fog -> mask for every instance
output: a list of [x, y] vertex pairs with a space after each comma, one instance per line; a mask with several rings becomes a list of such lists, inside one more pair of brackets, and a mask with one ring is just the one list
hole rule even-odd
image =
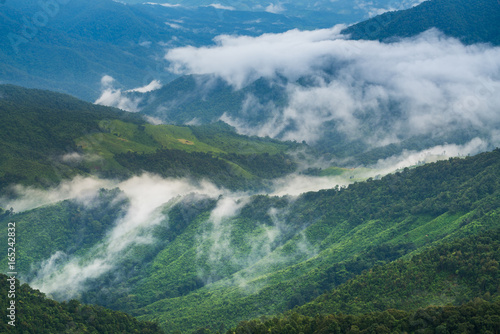
[[[149, 174], [144, 174], [125, 181], [106, 185], [120, 188], [130, 203], [124, 216], [116, 221], [114, 226], [100, 243], [86, 254], [82, 256], [69, 257], [61, 251], [57, 251], [40, 265], [35, 278], [29, 282], [34, 287], [59, 299], [66, 299], [73, 298], [86, 289], [88, 280], [100, 277], [115, 268], [130, 247], [143, 244], [150, 244], [155, 241], [151, 234], [151, 228], [162, 222], [165, 218], [161, 211], [165, 206], [172, 205], [183, 197], [189, 194], [202, 194], [207, 196], [216, 197], [224, 192], [208, 182], [196, 184], [184, 179], [165, 179]], [[40, 190], [24, 189], [21, 199], [11, 203], [17, 211], [56, 201], [64, 197], [70, 197], [78, 199], [84, 198], [86, 206], [91, 206], [98, 189], [106, 184], [92, 179], [77, 179], [60, 187], [46, 191]], [[46, 202], [35, 202], [33, 198], [46, 197]]]
[[[497, 130], [500, 120], [500, 48], [486, 45], [464, 45], [456, 39], [447, 37], [434, 28], [414, 38], [401, 39], [392, 43], [347, 40], [340, 32], [345, 26], [336, 26], [330, 29], [307, 31], [292, 30], [281, 34], [267, 34], [257, 37], [229, 36], [225, 35], [215, 38], [213, 47], [183, 47], [169, 50], [165, 57], [171, 64], [170, 70], [178, 74], [210, 75], [222, 78], [236, 89], [240, 89], [260, 78], [278, 82], [284, 78], [289, 103], [280, 109], [273, 105], [255, 105], [255, 110], [267, 108], [267, 115], [263, 124], [251, 127], [244, 116], [249, 108], [241, 115], [224, 115], [221, 119], [236, 127], [240, 133], [314, 143], [333, 130], [348, 140], [362, 139], [371, 148], [399, 142], [409, 137], [421, 135], [437, 137], [466, 128], [480, 131], [491, 148], [499, 144]], [[307, 85], [297, 80], [307, 78]]]
[[[207, 284], [239, 286], [248, 293], [259, 290], [263, 285], [262, 278], [254, 282], [264, 271], [284, 265], [299, 258], [306, 259], [317, 255], [317, 249], [310, 244], [305, 235], [298, 234], [290, 241], [286, 252], [275, 248], [288, 228], [286, 220], [287, 208], [278, 209], [271, 207], [268, 212], [272, 222], [253, 221], [252, 232], [245, 237], [250, 249], [243, 251], [231, 243], [232, 237], [240, 211], [252, 201], [253, 193], [233, 192], [219, 188], [207, 181], [193, 182], [187, 179], [165, 179], [149, 173], [123, 181], [103, 180], [90, 177], [77, 177], [48, 190], [18, 186], [14, 188], [17, 195], [16, 200], [0, 199], [0, 206], [13, 207], [15, 212], [20, 212], [70, 199], [81, 203], [90, 211], [98, 199], [99, 190], [119, 188], [121, 192], [120, 199], [126, 198], [129, 203], [123, 215], [115, 221], [113, 226], [99, 243], [83, 255], [71, 256], [59, 249], [41, 263], [33, 264], [34, 276], [28, 283], [55, 298], [60, 299], [76, 298], [89, 288], [89, 282], [113, 271], [134, 247], [140, 245], [151, 245], [158, 241], [154, 239], [152, 228], [162, 223], [168, 223], [168, 209], [183, 200], [194, 202], [208, 197], [216, 200], [217, 204], [196, 234], [198, 275]], [[452, 156], [465, 156], [483, 151], [488, 144], [477, 138], [463, 145], [441, 145], [421, 151], [405, 151], [399, 155], [380, 160], [370, 168], [345, 169], [341, 175], [316, 177], [296, 173], [273, 181], [272, 190], [267, 193], [273, 196], [283, 196], [291, 205], [300, 193], [347, 186], [351, 183], [371, 177], [377, 177], [407, 167], [448, 158]], [[217, 283], [227, 266], [239, 268], [234, 274]], [[327, 166], [329, 162], [321, 161], [310, 166]]]
[[131, 89], [124, 91], [120, 88], [116, 88], [116, 82], [114, 78], [108, 75], [104, 75], [101, 80], [101, 96], [93, 103], [107, 106], [114, 107], [131, 112], [135, 112], [139, 111], [139, 105], [142, 101], [141, 97], [131, 95], [126, 93], [147, 93], [158, 89], [162, 87], [161, 83], [157, 80], [154, 80], [148, 85]]

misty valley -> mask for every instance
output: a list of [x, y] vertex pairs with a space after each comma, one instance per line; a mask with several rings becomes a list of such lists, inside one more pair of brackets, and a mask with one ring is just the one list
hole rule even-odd
[[92, 0], [4, 1], [0, 3], [0, 242], [5, 255], [0, 258], [0, 303], [4, 309], [0, 332], [11, 333], [427, 333], [496, 333], [500, 332], [500, 6], [496, 0], [418, 0], [251, 2]]

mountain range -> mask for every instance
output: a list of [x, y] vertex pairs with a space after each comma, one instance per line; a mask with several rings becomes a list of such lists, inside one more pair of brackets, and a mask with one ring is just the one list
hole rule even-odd
[[[3, 160], [16, 166], [42, 163], [44, 156], [48, 158], [47, 170], [53, 170], [53, 179], [36, 174], [37, 167], [18, 170], [36, 178], [14, 180], [4, 186], [1, 217], [5, 230], [8, 222], [16, 222], [18, 258], [16, 265], [23, 281], [59, 300], [75, 299], [130, 313], [140, 319], [156, 322], [166, 331], [227, 330], [250, 318], [286, 312], [292, 309], [307, 317], [339, 309], [347, 315], [396, 308], [410, 313], [417, 307], [458, 305], [477, 297], [494, 304], [498, 293], [498, 255], [494, 230], [498, 228], [500, 152], [496, 150], [471, 157], [450, 159], [355, 183], [352, 177], [364, 172], [345, 169], [330, 169], [330, 179], [347, 181], [344, 186], [300, 195], [272, 195], [288, 193], [302, 182], [325, 182], [326, 177], [295, 174], [300, 157], [293, 151], [304, 152], [304, 146], [236, 135], [230, 128], [186, 127], [146, 124], [139, 115], [87, 103], [61, 94], [9, 86], [2, 86], [2, 111], [13, 137], [2, 146]], [[394, 280], [394, 275], [400, 275], [401, 286], [387, 295], [386, 282]], [[240, 173], [226, 178], [224, 163]], [[246, 174], [250, 180], [267, 180], [271, 183], [240, 183]], [[416, 272], [428, 275], [409, 285]], [[51, 119], [59, 119], [60, 129], [51, 123]]]
[[[178, 46], [195, 45], [211, 45], [214, 37], [222, 34], [255, 36], [265, 33], [283, 32], [294, 28], [311, 29], [328, 27], [336, 23], [352, 23], [367, 17], [367, 11], [349, 2], [338, 2], [339, 8], [329, 11], [324, 11], [325, 6], [307, 9], [310, 5], [297, 3], [297, 11], [285, 14], [278, 10], [256, 11], [244, 5], [234, 3], [230, 6], [196, 3], [169, 6], [139, 1], [122, 2], [109, 0], [74, 0], [65, 2], [37, 1], [28, 0], [14, 1], [6, 0], [0, 7], [0, 83], [8, 83], [33, 88], [48, 89], [70, 94], [88, 101], [95, 101], [99, 96], [101, 78], [106, 75], [113, 76], [125, 90], [144, 86], [155, 80], [166, 83], [177, 77], [168, 71], [169, 63], [163, 59], [166, 49]], [[382, 1], [379, 5], [383, 7], [387, 1]]]
[[[494, 134], [498, 126], [497, 109], [498, 76], [497, 47], [499, 13], [498, 4], [492, 0], [468, 2], [442, 0], [428, 1], [407, 10], [390, 12], [347, 28], [341, 26], [309, 32], [293, 30], [282, 33], [250, 37], [221, 36], [213, 46], [180, 47], [169, 50], [166, 56], [173, 71], [185, 75], [146, 93], [103, 90], [103, 97], [114, 91], [113, 98], [103, 99], [98, 103], [116, 106], [125, 101], [130, 101], [131, 109], [169, 123], [180, 124], [205, 124], [221, 120], [235, 127], [239, 133], [305, 142], [320, 152], [327, 153], [340, 164], [348, 158], [348, 164], [374, 164], [381, 159], [408, 151], [420, 151], [450, 144], [466, 146], [478, 140], [490, 150], [499, 145]], [[246, 51], [236, 58], [230, 57], [236, 46]], [[377, 27], [371, 37], [359, 33], [370, 27]], [[456, 68], [466, 68], [465, 72], [457, 73]], [[473, 149], [464, 154], [479, 152]]]
[[427, 1], [416, 7], [401, 11], [389, 12], [351, 26], [342, 32], [348, 34], [354, 39], [373, 40], [389, 40], [398, 37], [412, 37], [432, 28], [438, 29], [447, 35], [460, 39], [464, 43], [468, 44], [481, 43], [489, 43], [497, 46], [500, 45], [500, 37], [496, 32], [500, 27], [500, 8], [498, 2], [494, 0], [484, 1], [471, 1], [467, 2], [457, 1], [436, 0]]
[[296, 26], [313, 27], [308, 21], [265, 12], [261, 13], [219, 10], [212, 7], [198, 7], [194, 8], [170, 7], [148, 4], [129, 6], [110, 0], [97, 0], [89, 1], [75, 0], [61, 5], [45, 7], [42, 2], [24, 0], [17, 2], [6, 1], [0, 13], [0, 60], [0, 83], [10, 83], [32, 88], [48, 89], [71, 94], [91, 102], [99, 97], [101, 78], [106, 75], [112, 76], [124, 87], [133, 88], [147, 85], [151, 80], [158, 80], [166, 83], [176, 77], [167, 71], [168, 63], [162, 59], [166, 48], [177, 46], [210, 44], [215, 36], [222, 34], [258, 35], [264, 32], [282, 32]]
[[[10, 237], [15, 226], [15, 283], [1, 273], [1, 303], [13, 303], [7, 293], [16, 287], [17, 327], [2, 323], [2, 330], [15, 333], [130, 333], [495, 333], [500, 331], [500, 155], [499, 144], [500, 50], [498, 46], [498, 8], [493, 1], [433, 0], [421, 3], [357, 2], [235, 3], [179, 2], [137, 4], [99, 0], [93, 3], [76, 0], [56, 6], [37, 1], [23, 1], [18, 5], [7, 0], [1, 5], [0, 30], [7, 38], [0, 39], [1, 76], [0, 95], [0, 230]], [[352, 26], [325, 24], [334, 17], [378, 14], [402, 5], [410, 9], [389, 12]], [[12, 47], [12, 38], [20, 38], [26, 18], [39, 23], [32, 37]], [[0, 266], [5, 274], [13, 260], [2, 256]], [[7, 238], [0, 238], [3, 250], [14, 246]], [[356, 9], [356, 13], [339, 13], [343, 5]]]

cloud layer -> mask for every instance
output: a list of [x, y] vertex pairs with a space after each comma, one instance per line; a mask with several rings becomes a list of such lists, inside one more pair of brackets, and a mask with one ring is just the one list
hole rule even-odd
[[[78, 256], [70, 258], [62, 251], [58, 251], [42, 263], [36, 277], [30, 282], [32, 286], [60, 299], [66, 299], [73, 298], [86, 289], [88, 280], [97, 278], [113, 269], [125, 255], [127, 250], [135, 245], [148, 244], [154, 242], [151, 236], [151, 228], [162, 222], [165, 217], [161, 212], [164, 207], [192, 193], [203, 194], [207, 196], [218, 196], [223, 192], [209, 183], [194, 184], [184, 179], [165, 179], [149, 174], [144, 174], [119, 183], [109, 184], [107, 186], [115, 186], [121, 189], [131, 203], [124, 216], [116, 221], [114, 226], [103, 241], [83, 256]], [[92, 204], [92, 194], [96, 195], [103, 183], [92, 180], [78, 178], [74, 181], [65, 183], [63, 190], [67, 188], [72, 190], [62, 191], [58, 188], [47, 191], [42, 191], [38, 194], [28, 191], [23, 194], [25, 199], [31, 198], [37, 195], [43, 195], [55, 202], [61, 198], [69, 197], [60, 194], [71, 194], [75, 199], [86, 198], [88, 206]], [[27, 209], [34, 207], [26, 205], [21, 207]], [[83, 182], [87, 186], [82, 186]]]
[[339, 34], [344, 26], [337, 26], [330, 29], [307, 31], [292, 30], [281, 34], [267, 34], [257, 37], [218, 36], [211, 47], [186, 47], [170, 50], [165, 57], [171, 64], [171, 70], [179, 74], [201, 74], [218, 76], [239, 90], [261, 77], [278, 82], [277, 78], [285, 78], [289, 101], [285, 107], [268, 106], [267, 122], [256, 127], [249, 127], [246, 119], [236, 115], [224, 115], [223, 120], [235, 126], [241, 133], [315, 142], [332, 130], [341, 134], [348, 140], [362, 139], [369, 145], [378, 146], [400, 141], [411, 136], [422, 135], [436, 136], [466, 128], [478, 130], [491, 145], [499, 145], [496, 129], [500, 123], [500, 49], [484, 45], [465, 46], [455, 39], [446, 37], [436, 30], [431, 30], [415, 38], [405, 39], [388, 44], [375, 41], [352, 41]]

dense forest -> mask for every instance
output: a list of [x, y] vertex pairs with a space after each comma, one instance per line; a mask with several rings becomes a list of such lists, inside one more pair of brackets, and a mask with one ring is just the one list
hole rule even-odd
[[[240, 322], [236, 327], [226, 333], [429, 333], [494, 333], [500, 330], [500, 272], [499, 268], [500, 252], [500, 230], [494, 230], [487, 233], [447, 242], [406, 259], [397, 260], [384, 266], [379, 263], [359, 276], [306, 304], [281, 315]], [[216, 333], [216, 328], [201, 328], [194, 333]]]
[[221, 123], [202, 126], [181, 127], [148, 124], [141, 115], [87, 103], [66, 95], [40, 90], [31, 90], [4, 84], [0, 89], [0, 130], [3, 139], [0, 144], [0, 189], [7, 192], [12, 184], [34, 185], [46, 187], [55, 185], [62, 180], [71, 178], [77, 175], [95, 175], [100, 177], [124, 179], [147, 170], [166, 177], [191, 177], [195, 179], [207, 178], [219, 185], [232, 189], [254, 188], [263, 186], [265, 180], [289, 174], [297, 168], [287, 151], [301, 147], [297, 143], [237, 135], [233, 128]]
[[[358, 315], [334, 314], [309, 317], [294, 313], [284, 316], [269, 318], [264, 317], [254, 320], [241, 322], [238, 326], [228, 331], [227, 334], [294, 333], [314, 334], [327, 333], [354, 333], [358, 334], [379, 333], [497, 333], [500, 329], [500, 301], [492, 302], [477, 299], [459, 306], [451, 306], [437, 307], [433, 306], [412, 311], [403, 311], [391, 309], [381, 312], [375, 312]], [[202, 334], [208, 334], [213, 332], [207, 329], [201, 329], [193, 333]]]
[[46, 297], [42, 292], [33, 289], [27, 284], [22, 284], [16, 279], [15, 299], [8, 298], [9, 285], [8, 276], [0, 273], [0, 304], [4, 310], [11, 301], [15, 301], [16, 308], [14, 326], [9, 325], [3, 318], [0, 324], [0, 331], [4, 333], [20, 333], [41, 334], [72, 333], [113, 334], [118, 333], [159, 334], [163, 332], [156, 323], [139, 321], [129, 315], [122, 312], [113, 311], [100, 306], [82, 304], [76, 300], [72, 300], [60, 303]]
[[[417, 35], [433, 27], [465, 44], [466, 51], [500, 46], [500, 2], [496, 0], [428, 0], [408, 10], [387, 13], [344, 29], [345, 38], [377, 40], [385, 43], [345, 41], [335, 29], [310, 32], [299, 31], [259, 37], [265, 39], [308, 35], [300, 53], [313, 55], [310, 61], [298, 59], [291, 67], [312, 62], [311, 74], [290, 75], [273, 64], [274, 75], [261, 77], [239, 89], [213, 74], [184, 75], [147, 94], [119, 87], [113, 92], [136, 101], [143, 114], [88, 103], [64, 94], [0, 84], [0, 235], [0, 250], [15, 249], [15, 256], [0, 256], [0, 268], [16, 270], [15, 280], [0, 273], [0, 306], [5, 310], [16, 301], [15, 328], [5, 318], [0, 324], [1, 333], [193, 333], [198, 334], [299, 333], [500, 333], [500, 148], [472, 156], [462, 156], [391, 171], [373, 166], [446, 145], [460, 149], [478, 144], [470, 153], [494, 148], [496, 128], [475, 127], [472, 113], [463, 127], [449, 122], [449, 131], [391, 133], [394, 124], [414, 124], [405, 98], [385, 101], [384, 83], [351, 76], [344, 62], [326, 53], [317, 61], [308, 43], [319, 45], [350, 43], [392, 48], [388, 43]], [[26, 46], [26, 58], [14, 60], [8, 38], [0, 42], [0, 58], [6, 61], [0, 72], [26, 83], [41, 77], [40, 85], [58, 86], [69, 81], [68, 91], [75, 91], [104, 74], [103, 70], [121, 67], [121, 79], [130, 85], [142, 77], [142, 65], [168, 66], [152, 60], [157, 51], [165, 61], [165, 47], [207, 45], [219, 31], [250, 36], [262, 34], [249, 26], [280, 33], [287, 27], [309, 27], [315, 14], [306, 11], [301, 18], [288, 15], [299, 4], [289, 4], [289, 12], [257, 14], [215, 4], [194, 8], [147, 3], [135, 6], [99, 0], [96, 8], [83, 1], [74, 2]], [[292, 100], [323, 100], [323, 95], [337, 94], [343, 75], [348, 79], [345, 89], [361, 92], [354, 100], [374, 95], [373, 108], [363, 103], [351, 110], [325, 99], [326, 106]], [[265, 133], [257, 130], [272, 118], [275, 125], [282, 120], [286, 126], [267, 132], [276, 138], [308, 138], [286, 135], [298, 130], [323, 132], [312, 145], [236, 133]], [[6, 4], [0, 16], [0, 31], [8, 32], [26, 9], [43, 6], [36, 0]], [[347, 136], [337, 116], [320, 117], [314, 114], [330, 108], [354, 118], [356, 136]], [[284, 117], [297, 111], [324, 122], [310, 127], [304, 118]], [[376, 11], [378, 3], [357, 4], [355, 11]], [[51, 44], [56, 53], [69, 49], [45, 67], [42, 60], [50, 58]], [[230, 36], [215, 41], [215, 50], [234, 40]], [[97, 86], [80, 90], [87, 97], [97, 94]], [[325, 24], [330, 14], [317, 15], [317, 24]], [[376, 144], [379, 132], [393, 135]], [[99, 21], [115, 9], [122, 14]], [[435, 111], [426, 99], [424, 110]], [[167, 45], [162, 40], [178, 33]], [[40, 57], [29, 58], [38, 47]], [[107, 76], [109, 85], [120, 84]], [[439, 85], [440, 77], [427, 82]], [[81, 74], [81, 83], [72, 79]]]
[[[159, 221], [153, 228], [146, 230], [153, 243], [135, 246], [116, 256], [113, 270], [87, 282], [87, 289], [81, 292], [81, 301], [128, 312], [144, 320], [156, 321], [164, 330], [188, 332], [207, 326], [212, 330], [227, 330], [241, 321], [264, 315], [272, 315], [294, 309], [308, 316], [339, 311], [354, 314], [395, 308], [410, 312], [416, 307], [458, 305], [477, 297], [487, 300], [498, 293], [498, 233], [486, 232], [499, 227], [499, 197], [500, 149], [472, 157], [455, 158], [400, 171], [382, 178], [317, 192], [309, 192], [297, 197], [257, 195], [235, 199], [192, 194], [158, 207]], [[121, 190], [100, 190], [98, 206], [70, 200], [20, 213], [5, 211], [1, 222], [16, 221], [20, 254], [18, 265], [28, 280], [37, 278], [39, 264], [56, 252], [63, 252], [68, 260], [76, 256], [83, 261], [108, 242], [106, 238], [128, 213], [130, 203]], [[218, 220], [213, 215], [228, 203], [240, 207], [234, 214]], [[399, 279], [398, 290], [387, 293], [387, 282]]]

